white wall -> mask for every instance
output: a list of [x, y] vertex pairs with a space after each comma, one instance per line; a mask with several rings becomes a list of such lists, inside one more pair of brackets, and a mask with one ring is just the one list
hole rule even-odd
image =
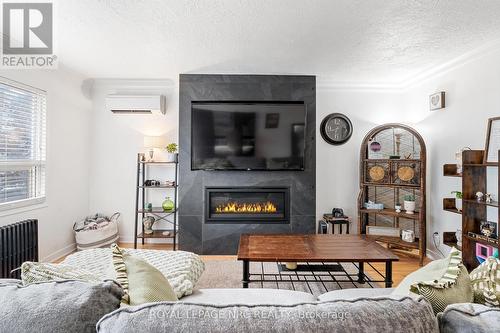
[[[317, 204], [316, 209], [318, 219], [325, 213], [331, 212], [332, 207], [344, 208], [344, 213], [352, 218], [353, 224], [351, 230], [357, 230], [357, 199], [359, 192], [359, 166], [360, 146], [363, 139], [369, 130], [384, 123], [393, 122], [402, 122], [406, 120], [401, 111], [401, 101], [399, 91], [377, 91], [331, 88], [324, 86], [319, 81], [317, 92], [317, 125], [316, 164], [317, 168], [316, 195]], [[349, 141], [339, 146], [334, 146], [325, 142], [321, 136], [319, 129], [322, 119], [329, 114], [335, 112], [342, 113], [348, 116], [353, 124], [353, 134]]]
[[52, 260], [66, 254], [74, 249], [74, 239], [72, 231], [72, 226], [75, 221], [87, 215], [88, 211], [89, 186], [88, 181], [89, 146], [89, 126], [91, 103], [82, 93], [81, 84], [84, 78], [66, 69], [61, 65], [58, 70], [8, 70], [0, 71], [0, 76], [32, 86], [47, 91], [47, 178], [46, 189], [47, 199], [44, 204], [18, 210], [0, 213], [0, 225], [4, 225], [28, 218], [37, 218], [39, 222], [39, 253], [42, 260]]
[[[455, 163], [454, 153], [462, 147], [469, 147], [473, 149], [484, 149], [486, 135], [487, 119], [500, 115], [500, 64], [498, 60], [500, 56], [500, 48], [483, 51], [481, 56], [473, 54], [446, 72], [437, 75], [409, 89], [404, 94], [404, 104], [406, 112], [420, 120], [415, 124], [415, 128], [420, 131], [426, 140], [428, 152], [428, 185], [429, 189], [428, 208], [428, 248], [432, 251], [436, 251], [432, 241], [432, 234], [437, 231], [441, 240], [443, 231], [455, 231], [461, 227], [461, 220], [460, 215], [442, 211], [442, 197], [452, 197], [451, 191], [461, 189], [461, 178], [443, 177], [442, 165], [446, 163]], [[446, 107], [444, 110], [428, 112], [428, 95], [438, 91], [446, 91]], [[489, 168], [488, 177], [488, 189], [498, 200], [496, 168]], [[450, 249], [446, 246], [442, 245], [438, 247], [445, 253]], [[495, 221], [497, 217], [489, 214], [490, 218]]]
[[[120, 223], [120, 237], [122, 242], [134, 242], [136, 167], [137, 152], [144, 152], [143, 143], [144, 136], [165, 136], [169, 142], [177, 142], [178, 130], [178, 96], [177, 89], [172, 81], [154, 80], [95, 80], [92, 90], [93, 102], [92, 121], [90, 129], [91, 160], [89, 181], [90, 185], [90, 213], [100, 213], [111, 214], [119, 211], [122, 215]], [[114, 114], [106, 110], [105, 103], [106, 94], [163, 94], [167, 96], [167, 115], [122, 115]], [[157, 173], [152, 173], [150, 178], [161, 180], [167, 180], [173, 177], [172, 167], [163, 166], [156, 167]], [[164, 197], [161, 193], [168, 194], [172, 190], [148, 190], [154, 196], [149, 200], [156, 206], [161, 206]], [[157, 156], [161, 159], [161, 153], [157, 152]], [[161, 224], [157, 227], [167, 226]]]

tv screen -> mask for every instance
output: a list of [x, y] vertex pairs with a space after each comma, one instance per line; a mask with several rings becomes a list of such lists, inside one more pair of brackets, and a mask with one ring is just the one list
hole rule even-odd
[[191, 170], [304, 170], [305, 131], [306, 121], [306, 108], [304, 102], [192, 102]]

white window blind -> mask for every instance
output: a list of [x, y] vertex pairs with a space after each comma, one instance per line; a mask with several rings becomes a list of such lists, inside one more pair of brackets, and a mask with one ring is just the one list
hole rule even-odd
[[10, 81], [0, 79], [0, 210], [42, 202], [45, 197], [45, 173], [46, 151], [46, 93], [40, 90]]

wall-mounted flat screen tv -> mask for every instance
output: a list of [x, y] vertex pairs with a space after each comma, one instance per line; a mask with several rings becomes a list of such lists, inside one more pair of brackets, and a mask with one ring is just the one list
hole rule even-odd
[[192, 102], [191, 153], [191, 170], [304, 170], [304, 162], [306, 123], [306, 105], [302, 102], [205, 102]]

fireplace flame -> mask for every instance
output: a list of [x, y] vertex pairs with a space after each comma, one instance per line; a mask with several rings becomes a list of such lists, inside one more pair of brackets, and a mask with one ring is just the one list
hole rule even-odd
[[278, 211], [276, 205], [269, 201], [262, 203], [251, 203], [253, 204], [231, 202], [224, 204], [216, 206], [215, 211], [217, 213], [274, 213]]

